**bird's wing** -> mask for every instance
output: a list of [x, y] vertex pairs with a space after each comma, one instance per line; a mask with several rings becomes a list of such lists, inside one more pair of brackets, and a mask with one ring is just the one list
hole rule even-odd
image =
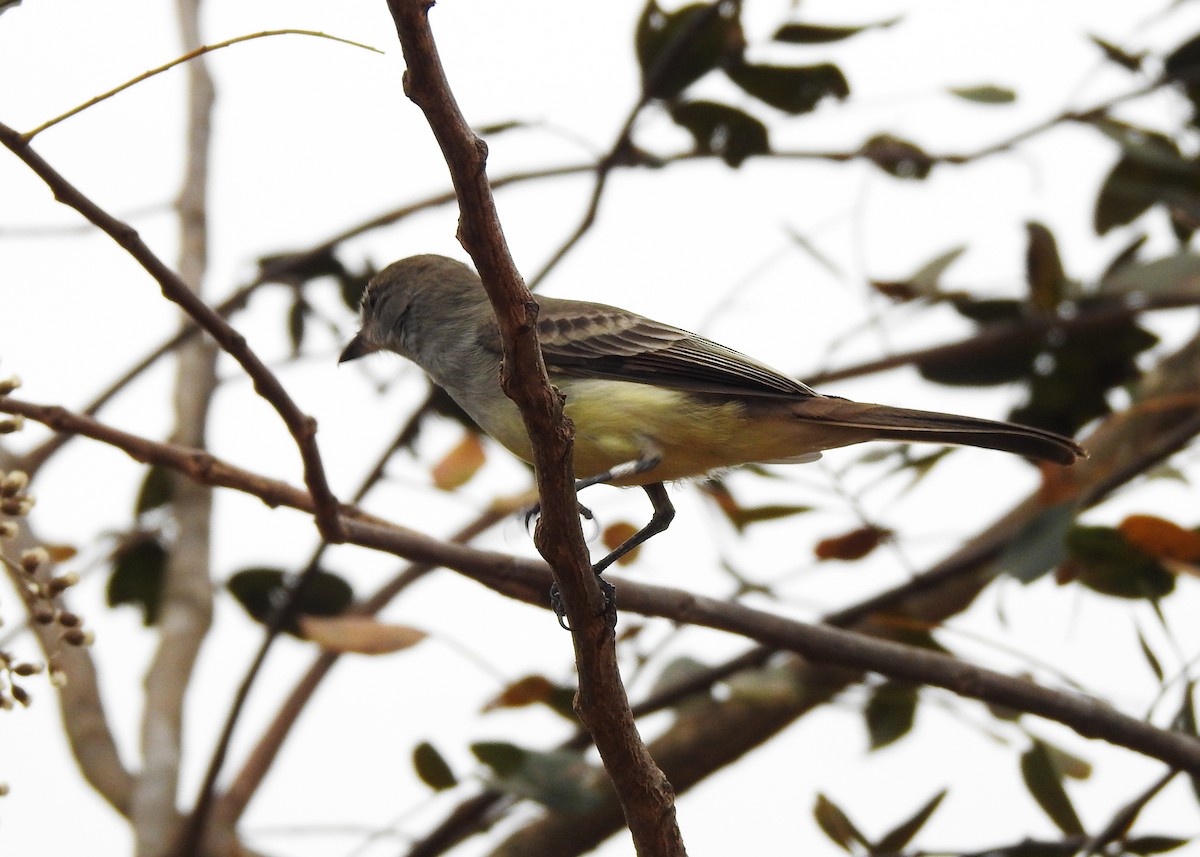
[[[736, 395], [792, 398], [818, 395], [806, 385], [732, 349], [695, 334], [621, 309], [596, 303], [539, 297], [538, 334], [545, 362], [552, 369], [570, 376], [630, 381], [689, 391]], [[491, 326], [481, 333], [490, 347], [499, 352], [499, 336], [493, 320]]]

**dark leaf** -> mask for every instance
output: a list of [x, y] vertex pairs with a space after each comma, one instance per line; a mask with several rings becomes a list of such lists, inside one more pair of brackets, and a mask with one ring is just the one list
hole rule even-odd
[[1032, 747], [1022, 754], [1020, 762], [1022, 777], [1030, 794], [1060, 830], [1067, 835], [1081, 835], [1085, 831], [1062, 784], [1062, 775], [1058, 769], [1047, 746], [1036, 740]]
[[1192, 161], [1185, 159], [1173, 140], [1159, 133], [1109, 124], [1101, 126], [1101, 130], [1113, 137], [1122, 146], [1123, 154], [1105, 179], [1097, 196], [1094, 218], [1094, 228], [1097, 234], [1105, 234], [1113, 228], [1130, 223], [1157, 203], [1176, 204], [1197, 197], [1195, 189], [1200, 181], [1200, 168]]
[[1137, 634], [1141, 651], [1157, 680], [1162, 683], [1164, 677], [1164, 673], [1160, 662], [1146, 640], [1140, 628], [1139, 627]]
[[1185, 92], [1193, 105], [1193, 118], [1200, 117], [1200, 35], [1196, 35], [1181, 45], [1166, 58], [1164, 65], [1164, 76], [1182, 84]]
[[1122, 842], [1122, 846], [1127, 853], [1139, 855], [1148, 855], [1164, 853], [1177, 849], [1189, 843], [1192, 839], [1168, 836], [1144, 835], [1146, 836], [1130, 837]]
[[[1195, 688], [1194, 682], [1188, 681], [1185, 685], [1179, 710], [1173, 719], [1171, 727], [1188, 735], [1197, 736], [1200, 732], [1198, 732], [1193, 696]], [[1200, 776], [1189, 774], [1189, 780], [1192, 791], [1197, 800], [1200, 801]]]
[[814, 818], [824, 833], [835, 843], [848, 852], [853, 853], [852, 846], [856, 844], [869, 848], [869, 843], [841, 809], [823, 794], [818, 793], [813, 811]]
[[[228, 590], [256, 622], [267, 622], [285, 602], [288, 596], [289, 587], [293, 585], [294, 577], [278, 568], [252, 567], [236, 572], [226, 584]], [[318, 570], [307, 576], [303, 588], [297, 593], [294, 609], [295, 614], [314, 616], [334, 616], [342, 614], [353, 603], [353, 590], [342, 577], [328, 572]], [[294, 619], [285, 625], [284, 630], [293, 636], [304, 637]]]
[[300, 352], [304, 335], [306, 323], [306, 315], [309, 309], [306, 303], [298, 294], [288, 311], [288, 334], [293, 357], [298, 356]]
[[654, 0], [649, 0], [638, 23], [636, 34], [636, 52], [641, 69], [644, 93], [648, 98], [671, 99], [705, 74], [720, 65], [728, 56], [740, 56], [744, 43], [740, 22], [734, 13], [736, 6], [719, 2], [708, 4], [692, 4], [669, 13], [661, 9]]
[[436, 791], [448, 789], [457, 785], [458, 781], [449, 765], [441, 754], [429, 742], [422, 742], [413, 749], [413, 762], [416, 773], [423, 782]]
[[1099, 279], [1101, 291], [1109, 291], [1109, 282], [1115, 279], [1120, 274], [1134, 265], [1137, 261], [1138, 254], [1148, 239], [1146, 234], [1138, 235], [1112, 259]]
[[494, 788], [515, 796], [534, 800], [555, 811], [570, 813], [582, 813], [594, 809], [605, 797], [599, 786], [600, 778], [595, 770], [580, 754], [564, 751], [538, 752], [526, 750], [505, 742], [483, 742], [470, 745], [472, 752], [496, 774], [489, 784]]
[[[708, 674], [711, 669], [710, 665], [691, 657], [684, 655], [671, 660], [663, 669], [654, 682], [650, 693], [656, 696], [663, 693], [673, 693], [674, 689], [683, 685], [695, 677]], [[681, 698], [678, 704], [698, 699], [711, 699], [711, 688], [706, 686], [691, 695]]]
[[786, 43], [803, 44], [824, 44], [842, 40], [872, 29], [881, 29], [890, 27], [899, 22], [901, 17], [875, 23], [855, 26], [826, 26], [795, 23], [782, 25], [773, 36], [774, 40]]
[[1108, 60], [1132, 72], [1140, 71], [1146, 54], [1131, 54], [1124, 50], [1101, 38], [1094, 36], [1089, 36], [1092, 42], [1098, 46]]
[[345, 272], [338, 277], [339, 293], [344, 304], [349, 308], [357, 312], [367, 285], [377, 272], [373, 266], [368, 266], [365, 271], [358, 273]]
[[911, 275], [904, 279], [887, 281], [872, 281], [872, 286], [882, 293], [895, 300], [906, 301], [921, 298], [932, 300], [944, 298], [940, 282], [943, 274], [966, 250], [966, 246], [960, 245], [942, 253], [925, 263]]
[[516, 708], [546, 702], [552, 695], [555, 687], [551, 681], [544, 676], [535, 674], [522, 677], [503, 688], [501, 692], [488, 701], [483, 708], [485, 712], [503, 708]]
[[828, 95], [842, 100], [849, 95], [849, 85], [842, 73], [836, 66], [829, 64], [800, 67], [790, 67], [749, 64], [739, 60], [727, 63], [723, 68], [732, 81], [750, 95], [773, 107], [794, 115], [810, 112]]
[[938, 793], [923, 806], [910, 818], [892, 830], [876, 843], [873, 850], [885, 854], [900, 853], [920, 830], [938, 807], [947, 794], [947, 790], [943, 790]]
[[346, 274], [345, 268], [336, 257], [332, 248], [319, 252], [283, 253], [263, 256], [258, 259], [259, 278], [266, 282], [278, 282], [297, 287], [313, 280], [328, 276], [338, 278]]
[[868, 730], [871, 750], [876, 750], [893, 743], [910, 732], [914, 723], [919, 693], [917, 685], [906, 682], [887, 681], [874, 689], [865, 709], [865, 718]]
[[151, 626], [157, 622], [166, 574], [168, 551], [156, 534], [137, 534], [116, 549], [111, 556], [112, 566], [106, 588], [106, 603], [113, 607], [125, 604], [141, 607], [144, 625]]
[[671, 115], [674, 121], [693, 135], [696, 152], [719, 155], [729, 166], [736, 168], [750, 156], [770, 153], [770, 148], [767, 128], [763, 123], [748, 114], [725, 105], [707, 101], [692, 101], [677, 104], [671, 107]]
[[1005, 574], [1027, 583], [1039, 578], [1061, 563], [1067, 557], [1066, 538], [1072, 527], [1077, 509], [1073, 503], [1065, 502], [1045, 508], [1026, 524], [995, 562], [996, 573]]
[[915, 144], [888, 134], [879, 134], [867, 140], [860, 149], [860, 154], [885, 172], [896, 177], [906, 179], [924, 179], [929, 175], [935, 163], [933, 158]]
[[949, 302], [964, 317], [981, 324], [1018, 321], [1024, 314], [1024, 302], [1012, 299], [992, 298], [975, 298], [965, 295], [950, 297]]
[[976, 103], [993, 105], [1013, 103], [1016, 99], [1016, 94], [1012, 89], [991, 85], [979, 85], [979, 86], [959, 88], [950, 88], [947, 92], [962, 99]]
[[1054, 235], [1048, 228], [1039, 223], [1030, 221], [1026, 225], [1027, 237], [1026, 270], [1032, 305], [1042, 313], [1052, 313], [1057, 309], [1064, 296], [1066, 284], [1066, 276]]
[[165, 505], [171, 502], [173, 495], [173, 475], [171, 471], [158, 465], [152, 465], [147, 472], [140, 489], [135, 506], [135, 515], [139, 516], [151, 510]]
[[1174, 589], [1175, 579], [1157, 559], [1134, 546], [1115, 528], [1076, 526], [1068, 532], [1066, 539], [1068, 558], [1065, 576], [1097, 592], [1114, 597], [1157, 600], [1170, 594]]

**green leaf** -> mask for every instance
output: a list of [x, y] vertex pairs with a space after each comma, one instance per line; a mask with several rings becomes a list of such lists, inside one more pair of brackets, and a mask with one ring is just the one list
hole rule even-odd
[[994, 566], [995, 574], [1004, 574], [1026, 583], [1036, 580], [1063, 562], [1067, 555], [1066, 538], [1074, 523], [1077, 508], [1070, 502], [1064, 502], [1047, 507], [1026, 523], [996, 560]]
[[869, 139], [860, 147], [859, 154], [869, 160], [883, 171], [895, 177], [905, 179], [924, 179], [928, 177], [935, 163], [934, 159], [916, 144], [889, 134], [879, 134]]
[[994, 85], [981, 85], [972, 87], [952, 88], [948, 89], [949, 93], [959, 98], [975, 103], [993, 105], [1013, 103], [1016, 99], [1016, 93], [1011, 89]]
[[1114, 228], [1130, 223], [1156, 204], [1179, 205], [1196, 204], [1197, 196], [1196, 188], [1200, 185], [1200, 166], [1183, 156], [1175, 142], [1164, 134], [1122, 125], [1096, 123], [1097, 127], [1118, 142], [1124, 152], [1103, 182], [1096, 201], [1093, 226], [1096, 233], [1102, 235]]
[[933, 814], [947, 794], [947, 790], [943, 789], [932, 798], [911, 817], [896, 827], [877, 842], [872, 850], [886, 854], [899, 853], [905, 848]]
[[[676, 687], [699, 675], [709, 674], [711, 666], [689, 656], [683, 655], [674, 659], [667, 664], [652, 685], [651, 694], [656, 695], [665, 692], [670, 692]], [[675, 702], [676, 706], [698, 700], [706, 700], [711, 699], [711, 690], [707, 687]]]
[[1186, 94], [1193, 105], [1193, 118], [1200, 117], [1200, 34], [1185, 42], [1168, 55], [1164, 63], [1164, 76], [1182, 84]]
[[909, 682], [887, 681], [874, 689], [864, 711], [872, 751], [893, 743], [907, 734], [913, 727], [919, 694], [917, 686]]
[[654, 0], [649, 0], [637, 24], [635, 47], [642, 74], [644, 95], [649, 98], [669, 99], [678, 95], [695, 81], [719, 65], [729, 55], [740, 55], [745, 43], [739, 19], [731, 12], [736, 6], [719, 2], [710, 4], [699, 3], [685, 6], [671, 13], [663, 11]]
[[593, 809], [605, 799], [600, 784], [604, 779], [580, 754], [566, 751], [539, 752], [527, 750], [505, 742], [481, 742], [470, 745], [472, 752], [493, 771], [492, 787], [517, 797], [532, 799], [555, 811], [569, 813], [583, 813]]
[[112, 555], [112, 565], [106, 588], [106, 603], [114, 607], [126, 604], [137, 606], [142, 609], [144, 625], [148, 627], [156, 623], [159, 615], [169, 553], [156, 534], [137, 534], [116, 549]]
[[1140, 648], [1143, 655], [1157, 680], [1162, 683], [1164, 677], [1164, 673], [1160, 662], [1149, 645], [1142, 632], [1141, 628], [1138, 628], [1137, 635]]
[[413, 749], [413, 762], [416, 773], [425, 784], [436, 791], [446, 790], [457, 785], [458, 781], [449, 765], [441, 754], [429, 742], [422, 742]]
[[[294, 584], [295, 577], [278, 568], [264, 567], [250, 567], [234, 573], [225, 586], [252, 618], [261, 623], [266, 623], [289, 596], [289, 590]], [[320, 616], [335, 616], [344, 613], [353, 602], [353, 590], [341, 576], [317, 569], [307, 576], [302, 589], [296, 593], [294, 612], [299, 615]], [[285, 625], [284, 631], [294, 636], [303, 637], [294, 619]]]
[[831, 840], [849, 853], [853, 853], [852, 845], [856, 844], [869, 848], [869, 842], [850, 820], [844, 811], [823, 794], [818, 793], [813, 810], [814, 818], [821, 829]]
[[152, 465], [148, 470], [139, 492], [135, 505], [135, 515], [139, 516], [153, 509], [170, 503], [173, 496], [173, 476], [170, 470], [158, 465]]
[[842, 100], [849, 95], [849, 85], [841, 71], [831, 64], [797, 67], [758, 65], [738, 61], [727, 63], [724, 67], [727, 76], [748, 94], [779, 110], [795, 115], [812, 111], [820, 101], [829, 96]]
[[1167, 596], [1174, 590], [1175, 578], [1157, 559], [1134, 546], [1116, 529], [1096, 526], [1077, 526], [1068, 531], [1065, 543], [1068, 555], [1068, 568], [1071, 578], [1096, 592], [1119, 598], [1156, 600]]
[[796, 44], [824, 44], [843, 40], [872, 29], [881, 29], [890, 27], [902, 20], [898, 17], [876, 23], [856, 26], [826, 26], [795, 23], [782, 25], [774, 34], [773, 39], [780, 42]]
[[730, 166], [736, 168], [752, 155], [768, 154], [770, 150], [767, 128], [762, 122], [744, 112], [718, 103], [706, 101], [693, 101], [672, 105], [670, 112], [673, 120], [692, 134], [697, 152], [718, 155]]
[[1047, 746], [1035, 740], [1033, 744], [1021, 757], [1020, 766], [1022, 777], [1030, 794], [1047, 815], [1064, 834], [1071, 836], [1084, 834], [1083, 827], [1062, 784], [1062, 776], [1055, 764]]

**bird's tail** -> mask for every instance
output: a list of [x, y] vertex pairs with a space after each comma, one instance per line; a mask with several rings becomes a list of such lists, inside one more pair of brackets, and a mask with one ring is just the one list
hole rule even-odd
[[1010, 423], [956, 415], [850, 401], [833, 397], [820, 396], [800, 402], [795, 411], [797, 416], [827, 424], [870, 431], [877, 439], [964, 445], [997, 450], [1066, 465], [1073, 464], [1088, 453], [1072, 439], [1047, 430]]

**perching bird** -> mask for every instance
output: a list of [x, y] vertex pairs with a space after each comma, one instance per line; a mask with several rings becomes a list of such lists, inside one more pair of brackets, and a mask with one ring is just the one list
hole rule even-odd
[[[537, 330], [549, 379], [565, 395], [564, 409], [575, 425], [574, 466], [579, 487], [600, 482], [642, 486], [655, 508], [650, 523], [594, 566], [596, 573], [668, 526], [675, 513], [663, 484], [743, 464], [812, 461], [824, 450], [871, 440], [915, 441], [985, 447], [1069, 466], [1087, 453], [1073, 440], [1042, 429], [963, 416], [855, 402], [821, 394], [762, 363], [698, 335], [609, 305], [539, 296]], [[418, 255], [391, 264], [371, 280], [361, 300], [362, 328], [341, 353], [340, 363], [380, 350], [394, 351], [418, 364], [487, 433], [519, 457], [531, 461], [531, 446], [518, 409], [500, 387], [501, 340], [494, 312], [478, 275], [461, 262], [437, 255]]]

